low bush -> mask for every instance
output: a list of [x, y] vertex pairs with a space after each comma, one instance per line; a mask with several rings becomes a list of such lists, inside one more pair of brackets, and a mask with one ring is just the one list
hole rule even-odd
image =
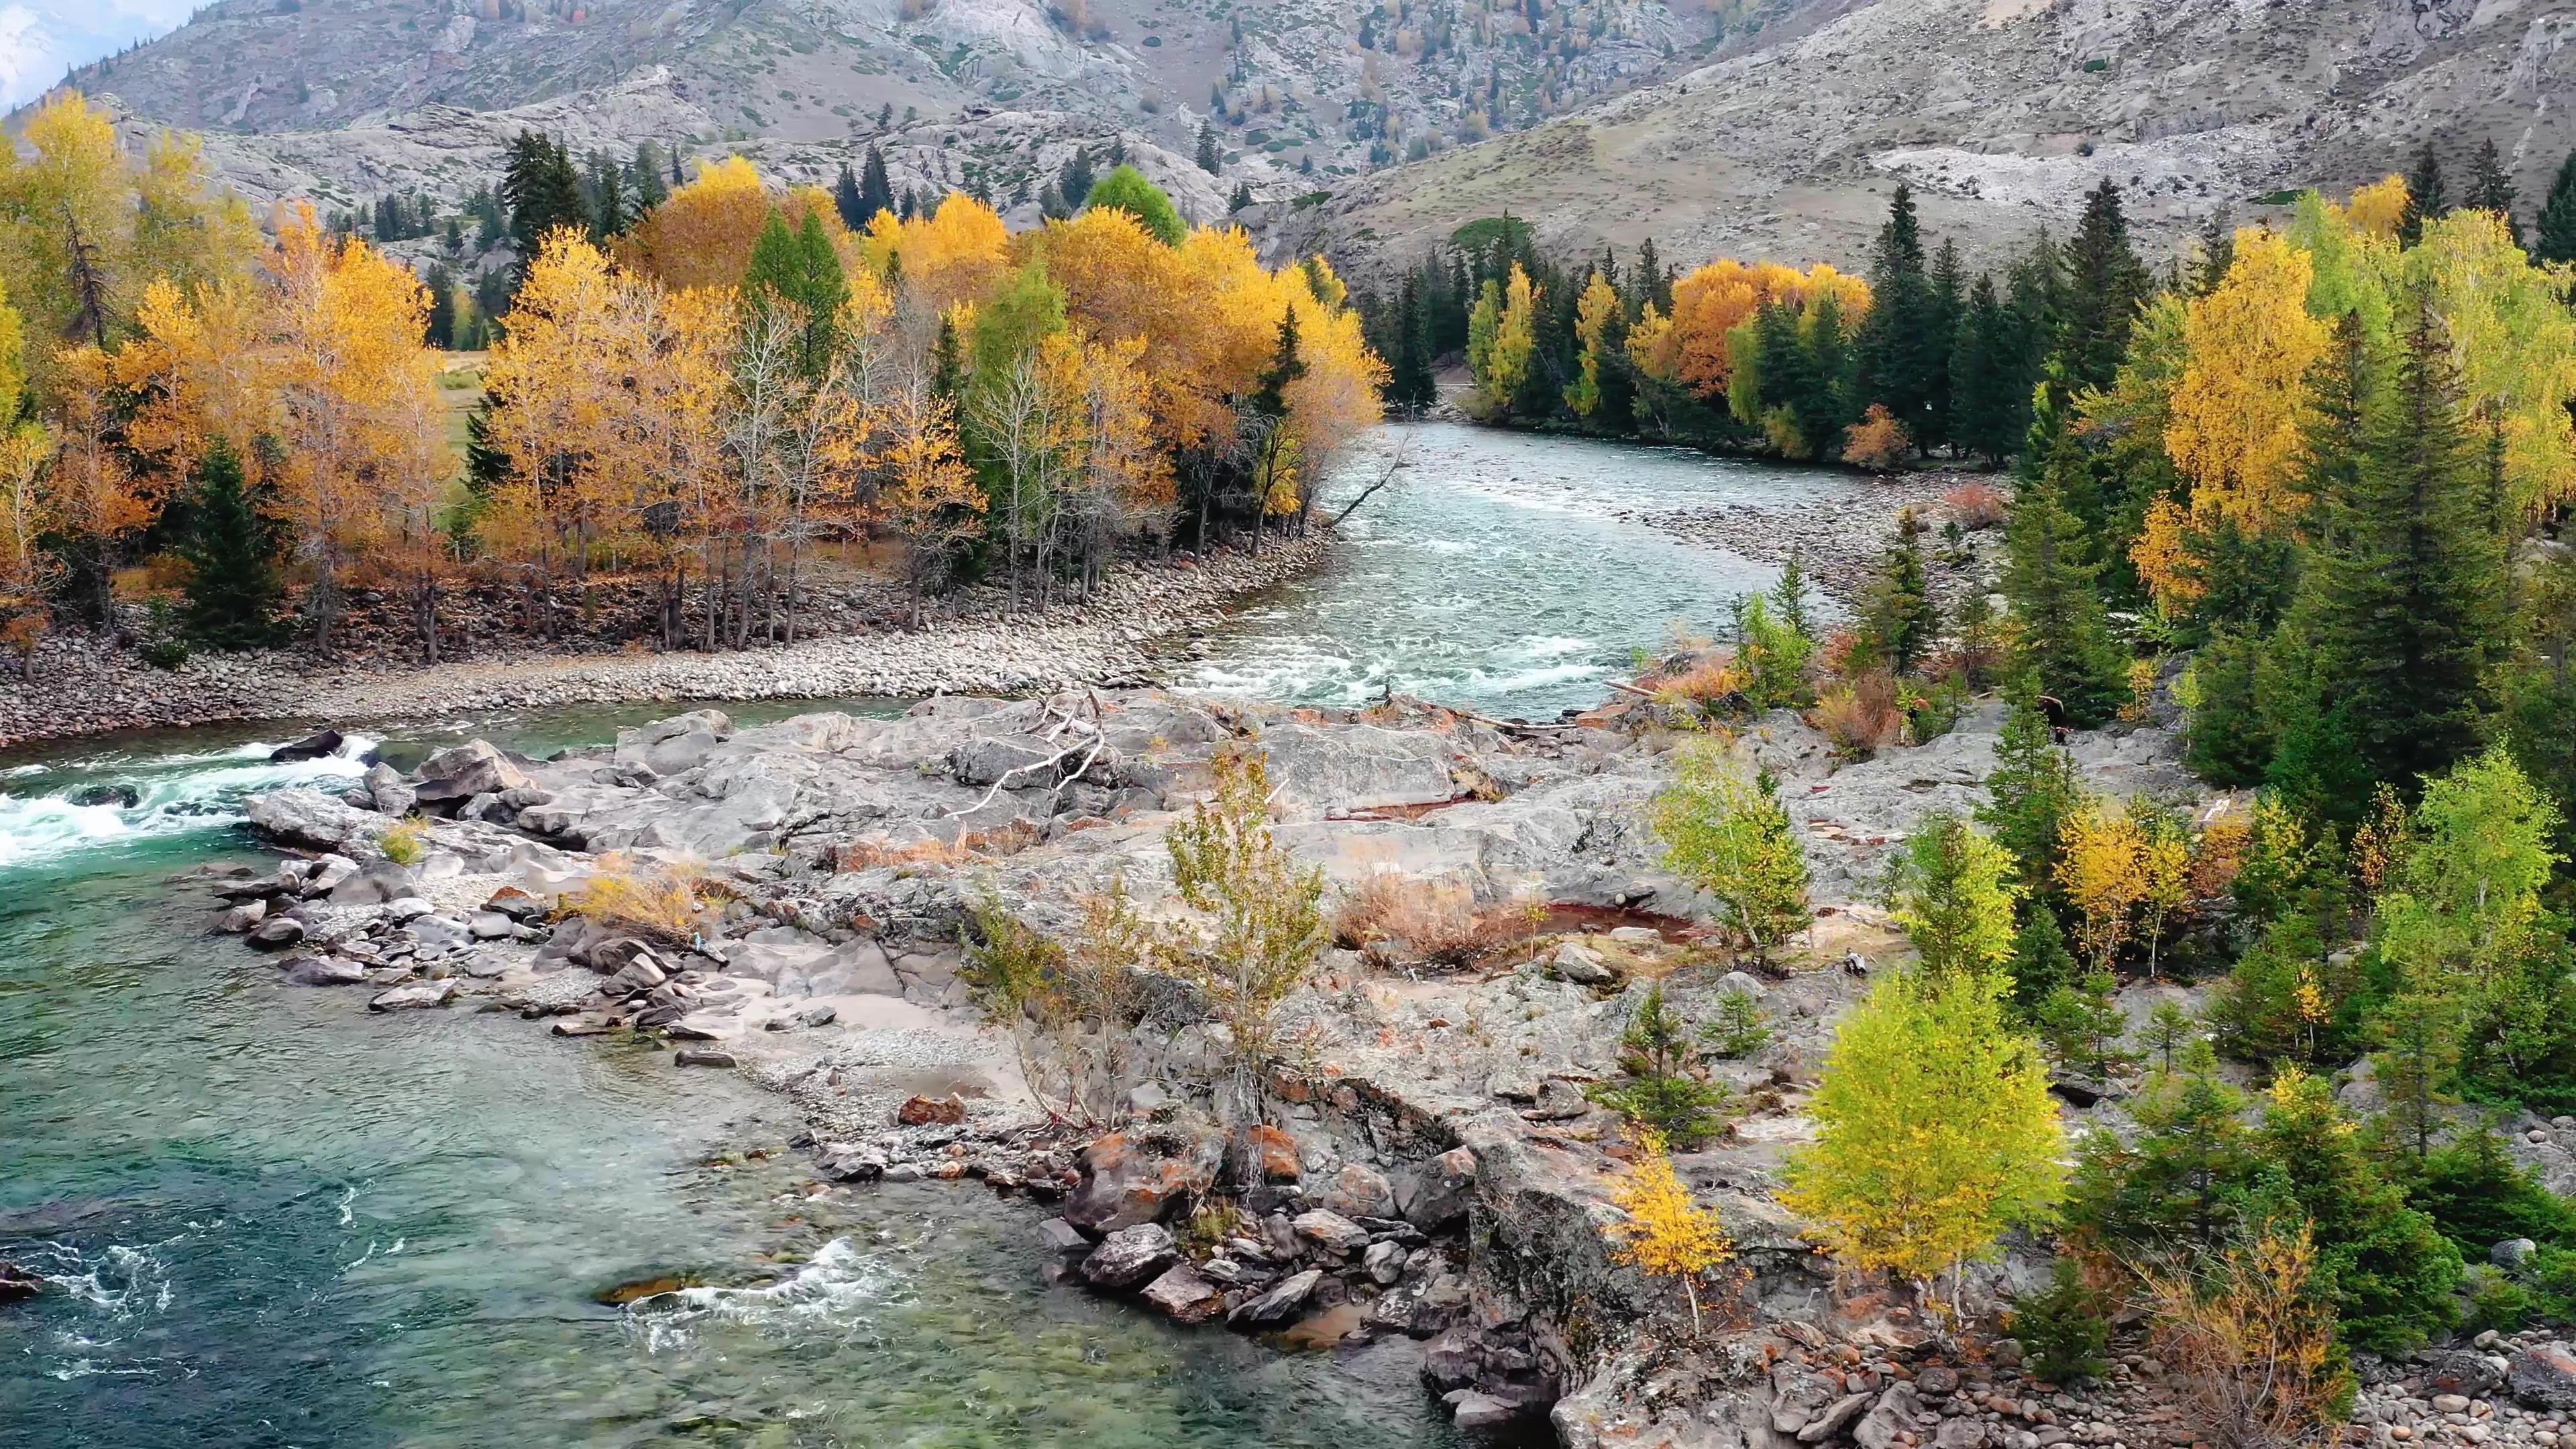
[[2007, 504], [1998, 489], [1982, 483], [1964, 483], [1946, 491], [1944, 498], [1952, 517], [1962, 530], [1973, 532], [1997, 527], [2005, 521]]
[[582, 917], [606, 925], [622, 927], [674, 944], [689, 942], [695, 934], [708, 883], [693, 869], [644, 863], [620, 852], [602, 856], [597, 870], [563, 898], [557, 914]]

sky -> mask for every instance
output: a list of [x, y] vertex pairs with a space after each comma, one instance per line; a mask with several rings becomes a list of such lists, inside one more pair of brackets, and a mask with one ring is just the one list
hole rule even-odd
[[61, 79], [68, 65], [88, 63], [142, 38], [157, 36], [182, 24], [199, 0], [0, 0], [0, 107], [13, 107], [37, 96]]

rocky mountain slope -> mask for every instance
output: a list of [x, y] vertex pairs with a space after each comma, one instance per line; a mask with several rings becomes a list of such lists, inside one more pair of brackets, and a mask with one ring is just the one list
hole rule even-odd
[[2147, 237], [2169, 246], [2222, 206], [2244, 221], [2291, 187], [2346, 187], [2398, 168], [2429, 137], [2458, 181], [2479, 142], [2493, 139], [2511, 166], [2528, 215], [2576, 139], [2576, 13], [2532, 0], [1796, 0], [1760, 30], [1735, 33], [1711, 63], [1527, 131], [1347, 182], [1284, 227], [1281, 248], [1325, 246], [1337, 255], [1413, 254], [1465, 221], [1510, 210], [1568, 249], [1654, 238], [1666, 257], [1688, 261], [1720, 253], [1860, 265], [1896, 179], [1915, 184], [1930, 228], [1955, 235], [1973, 255], [1992, 256], [2043, 223], [2063, 226], [2085, 191], [2107, 176], [2124, 186]]
[[1239, 177], [1286, 195], [1292, 173], [1342, 174], [1539, 120], [1677, 68], [1716, 38], [1706, 15], [1657, 0], [1382, 0], [1376, 7], [1319, 0], [609, 0], [219, 0], [174, 34], [74, 77], [86, 91], [111, 94], [141, 122], [209, 131], [224, 174], [256, 199], [318, 191], [344, 201], [420, 175], [435, 192], [448, 192], [461, 165], [486, 173], [493, 136], [536, 125], [623, 152], [642, 139], [750, 151], [792, 173], [830, 172], [867, 142], [887, 142], [910, 158], [914, 181], [956, 184], [971, 161], [993, 181], [997, 202], [1024, 204], [1062, 162], [1045, 145], [1120, 135], [1189, 158], [1204, 120], [1218, 118], [1228, 161], [1219, 201]]

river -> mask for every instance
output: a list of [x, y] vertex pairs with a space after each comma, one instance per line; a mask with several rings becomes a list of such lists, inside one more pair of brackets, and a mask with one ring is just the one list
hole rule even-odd
[[[1185, 1330], [1043, 1281], [1034, 1210], [964, 1186], [917, 1184], [807, 1199], [782, 1104], [718, 1072], [674, 1072], [659, 1051], [532, 1039], [458, 1011], [366, 1020], [356, 994], [279, 988], [273, 964], [205, 933], [205, 898], [167, 883], [187, 867], [259, 856], [239, 826], [238, 799], [250, 790], [352, 779], [369, 744], [401, 762], [471, 734], [533, 752], [608, 738], [619, 725], [674, 712], [669, 704], [383, 725], [331, 760], [268, 764], [287, 727], [232, 726], [90, 742], [0, 758], [0, 1255], [47, 1276], [48, 1292], [0, 1311], [0, 1447], [631, 1445], [1428, 1446], [1454, 1442], [1403, 1341], [1351, 1351], [1290, 1353], [1219, 1331]], [[1829, 496], [1837, 480], [1671, 452], [1428, 426], [1405, 431], [1406, 469], [1352, 518], [1338, 556], [1314, 577], [1253, 602], [1180, 671], [1196, 687], [1337, 703], [1398, 691], [1531, 716], [1590, 701], [1631, 650], [1722, 619], [1728, 598], [1771, 581], [1770, 570], [1623, 522], [1619, 510]], [[658, 1277], [703, 1284], [617, 1306], [601, 1300], [618, 1285]], [[131, 787], [134, 802], [75, 803], [98, 785]], [[744, 721], [817, 706], [728, 707]]]

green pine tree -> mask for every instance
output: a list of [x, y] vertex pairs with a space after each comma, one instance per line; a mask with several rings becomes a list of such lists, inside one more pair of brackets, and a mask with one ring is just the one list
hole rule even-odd
[[2062, 824], [2077, 807], [2081, 793], [2071, 756], [2055, 742], [2053, 729], [2030, 680], [2015, 682], [2012, 707], [1997, 741], [1995, 766], [1983, 782], [1990, 802], [1977, 813], [1980, 821], [2019, 864], [2019, 881], [2034, 899], [2052, 888]]
[[1858, 634], [1865, 656], [1899, 675], [1912, 674], [1937, 644], [1940, 626], [1938, 609], [1932, 598], [1922, 552], [1923, 524], [1912, 508], [1900, 510], [1895, 538], [1886, 551]]
[[2487, 528], [2477, 485], [2480, 459], [2466, 427], [2449, 342], [2428, 301], [2418, 301], [2391, 381], [2371, 404], [2361, 451], [2348, 475], [2334, 480], [2345, 492], [2325, 496], [2328, 526], [2312, 566], [2317, 585], [2307, 598], [2319, 669], [2349, 721], [2354, 747], [2374, 778], [2407, 787], [2420, 776], [2440, 772], [2478, 747], [2491, 704], [2490, 677], [2502, 626], [2502, 556]]
[[193, 640], [220, 649], [254, 648], [278, 642], [277, 614], [286, 593], [277, 558], [287, 530], [266, 508], [268, 490], [248, 486], [239, 459], [227, 443], [218, 441], [208, 449], [193, 473], [188, 498], [188, 527], [176, 550], [188, 568], [183, 590], [187, 631]]
[[1221, 160], [1213, 121], [1203, 122], [1198, 135], [1195, 160], [1200, 169], [1212, 176], [1221, 170]]
[[2465, 201], [2467, 207], [2493, 213], [2502, 220], [2516, 245], [2525, 244], [2521, 226], [2514, 214], [2514, 203], [2518, 194], [2493, 139], [2483, 140], [2473, 160], [2471, 177]]
[[2066, 278], [2059, 304], [2062, 321], [2055, 340], [2055, 354], [2061, 361], [2071, 389], [2110, 387], [2127, 350], [2130, 334], [2139, 309], [2151, 290], [2151, 279], [2131, 247], [2119, 188], [2106, 177], [2087, 197], [2084, 212], [2065, 250]]
[[1910, 186], [1898, 183], [1874, 249], [1871, 275], [1872, 305], [1855, 338], [1854, 359], [1857, 400], [1885, 405], [1920, 447], [1941, 435], [1938, 410], [1943, 398], [1952, 339], [1927, 267], [1927, 256]]
[[1949, 437], [1959, 446], [1982, 455], [1992, 467], [1999, 464], [2021, 439], [2021, 413], [2027, 389], [2016, 326], [1990, 275], [1981, 274], [1970, 288], [1957, 325], [1949, 363]]
[[2420, 241], [2426, 221], [2447, 215], [2450, 209], [2447, 191], [2438, 156], [2431, 140], [2427, 139], [2418, 153], [2412, 170], [2407, 178], [2408, 200], [2400, 219], [2399, 234], [2401, 245], [2410, 247]]
[[2576, 151], [2571, 151], [2556, 174], [2542, 210], [2537, 219], [2532, 244], [2535, 260], [2545, 263], [2576, 263]]
[[2016, 493], [2007, 530], [2008, 559], [2001, 584], [2017, 627], [2014, 666], [2032, 677], [2041, 693], [2056, 699], [2070, 723], [2087, 727], [2108, 719], [2126, 692], [2123, 663], [2108, 636], [2103, 604], [2094, 582], [2099, 570], [2084, 522], [2067, 506], [2068, 483], [2091, 472], [2074, 437], [2055, 408], [2033, 425], [2031, 450], [2044, 458], [2035, 476]]

